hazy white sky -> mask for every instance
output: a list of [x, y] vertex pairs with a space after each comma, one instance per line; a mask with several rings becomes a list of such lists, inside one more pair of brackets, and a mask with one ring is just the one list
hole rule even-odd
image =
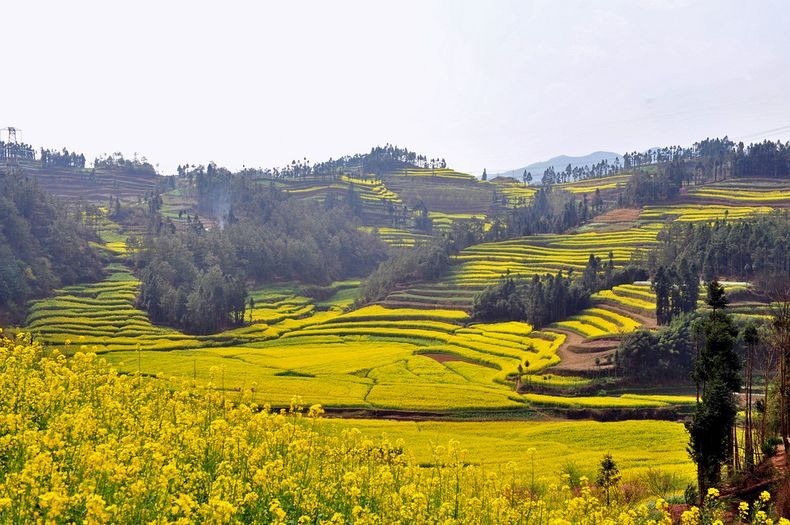
[[629, 151], [670, 144], [689, 144], [703, 137], [725, 135], [741, 140], [790, 139], [790, 5], [786, 0], [764, 1], [556, 1], [248, 1], [37, 1], [4, 2], [0, 10], [3, 65], [0, 71], [0, 125], [21, 127], [23, 140], [36, 146], [76, 148], [90, 159], [104, 152], [140, 153], [169, 173], [180, 163], [216, 163], [233, 168], [279, 166], [304, 156], [316, 162], [389, 142], [432, 156], [444, 157], [452, 167], [472, 172], [505, 170], [560, 154], [582, 155], [597, 150]]

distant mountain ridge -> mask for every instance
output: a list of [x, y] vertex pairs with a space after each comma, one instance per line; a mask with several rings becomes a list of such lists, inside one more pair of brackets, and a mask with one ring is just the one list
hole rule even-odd
[[543, 174], [549, 167], [553, 167], [556, 172], [564, 171], [569, 163], [573, 167], [590, 166], [605, 160], [612, 164], [618, 158], [623, 157], [619, 154], [614, 152], [601, 151], [597, 151], [586, 155], [577, 157], [565, 155], [557, 156], [545, 161], [534, 163], [520, 168], [488, 175], [492, 177], [500, 176], [505, 177], [512, 177], [520, 181], [525, 170], [531, 173], [533, 178], [533, 183], [539, 183], [542, 178]]

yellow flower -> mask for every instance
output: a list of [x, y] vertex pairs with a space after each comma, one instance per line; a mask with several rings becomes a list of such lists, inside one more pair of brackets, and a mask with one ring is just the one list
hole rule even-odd
[[715, 498], [719, 497], [720, 493], [718, 489], [712, 487], [708, 489], [707, 493], [707, 497], [711, 498]]
[[280, 503], [277, 499], [273, 499], [269, 506], [269, 512], [271, 513], [276, 517], [278, 521], [284, 521], [287, 516], [287, 514], [282, 508]]
[[762, 491], [759, 496], [760, 501], [764, 502], [764, 503], [769, 501], [771, 498], [770, 493], [767, 491]]
[[49, 491], [39, 496], [39, 503], [41, 507], [47, 509], [46, 517], [50, 519], [56, 518], [61, 515], [68, 502], [68, 497], [57, 492]]

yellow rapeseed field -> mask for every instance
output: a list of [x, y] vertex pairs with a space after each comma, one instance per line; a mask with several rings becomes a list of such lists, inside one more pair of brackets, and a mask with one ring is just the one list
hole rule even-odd
[[[22, 333], [12, 340], [0, 335], [0, 521], [4, 523], [190, 523], [353, 524], [557, 524], [562, 523], [671, 524], [667, 506], [661, 498], [647, 506], [616, 495], [613, 505], [604, 505], [599, 491], [582, 478], [580, 488], [572, 491], [565, 476], [555, 485], [536, 484], [534, 465], [528, 474], [511, 464], [494, 471], [468, 463], [467, 452], [456, 440], [433, 446], [429, 462], [418, 462], [402, 441], [370, 437], [355, 427], [324, 424], [320, 405], [274, 412], [252, 401], [252, 391], [229, 392], [117, 373], [95, 354], [78, 352], [70, 358], [48, 350]], [[700, 515], [693, 509], [687, 519]], [[545, 429], [556, 438], [557, 430]]]

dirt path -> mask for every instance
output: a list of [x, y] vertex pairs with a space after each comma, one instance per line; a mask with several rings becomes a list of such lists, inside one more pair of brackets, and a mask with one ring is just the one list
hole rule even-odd
[[565, 342], [557, 349], [557, 354], [560, 358], [560, 363], [548, 368], [546, 371], [560, 373], [587, 372], [604, 370], [610, 367], [596, 364], [596, 358], [601, 362], [606, 362], [607, 358], [614, 354], [614, 349], [609, 347], [604, 350], [598, 351], [594, 349], [596, 342], [586, 343], [586, 338], [573, 332], [561, 329], [552, 328], [550, 331], [564, 334], [566, 337]]

